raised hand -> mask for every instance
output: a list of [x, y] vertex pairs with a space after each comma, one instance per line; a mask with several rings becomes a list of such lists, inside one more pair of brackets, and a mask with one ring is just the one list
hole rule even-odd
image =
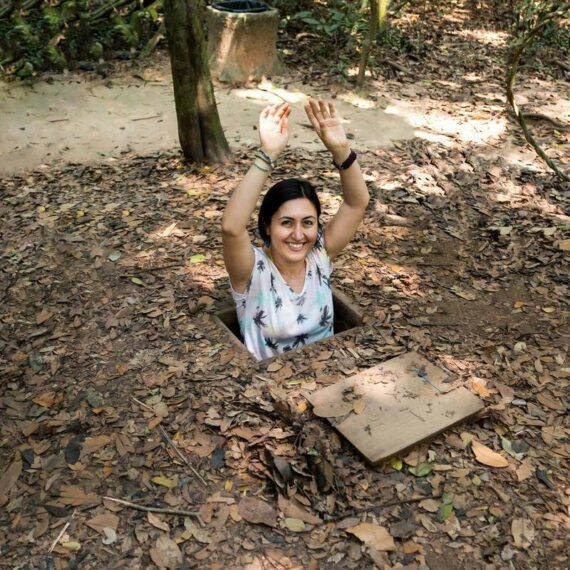
[[262, 149], [275, 160], [287, 145], [289, 137], [289, 129], [288, 118], [291, 112], [291, 108], [288, 102], [280, 104], [269, 105], [263, 109], [260, 115], [259, 124], [259, 134]]
[[305, 106], [305, 110], [308, 118], [319, 137], [327, 149], [331, 152], [336, 163], [340, 164], [346, 159], [350, 151], [349, 143], [343, 126], [335, 108], [334, 103], [311, 99]]

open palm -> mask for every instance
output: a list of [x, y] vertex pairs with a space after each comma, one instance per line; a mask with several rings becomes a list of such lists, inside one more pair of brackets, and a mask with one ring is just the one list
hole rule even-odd
[[259, 133], [261, 145], [264, 151], [275, 157], [281, 153], [288, 143], [289, 136], [288, 117], [291, 111], [291, 106], [287, 103], [271, 105], [264, 108], [259, 119]]
[[348, 139], [340, 118], [337, 113], [335, 106], [332, 102], [326, 103], [320, 100], [310, 100], [305, 106], [306, 113], [313, 127], [327, 149], [333, 153], [341, 152], [348, 147]]

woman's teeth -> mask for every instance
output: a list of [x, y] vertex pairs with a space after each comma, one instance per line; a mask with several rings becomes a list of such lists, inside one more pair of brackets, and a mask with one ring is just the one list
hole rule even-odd
[[304, 243], [290, 243], [286, 242], [289, 248], [295, 251], [299, 251], [303, 249], [304, 245]]

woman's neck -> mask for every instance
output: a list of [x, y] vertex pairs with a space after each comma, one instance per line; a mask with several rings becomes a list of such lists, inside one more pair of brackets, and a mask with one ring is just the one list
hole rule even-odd
[[298, 279], [305, 274], [306, 266], [306, 260], [305, 258], [297, 262], [292, 263], [281, 259], [277, 256], [277, 259], [270, 247], [265, 249], [266, 251], [272, 261], [286, 281], [293, 279]]

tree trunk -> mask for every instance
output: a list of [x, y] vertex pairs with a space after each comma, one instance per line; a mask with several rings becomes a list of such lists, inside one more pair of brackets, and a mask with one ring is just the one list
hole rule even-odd
[[205, 161], [212, 162], [225, 162], [231, 158], [231, 153], [222, 128], [218, 113], [209, 69], [206, 44], [202, 28], [202, 0], [165, 0], [165, 21], [172, 71], [179, 138], [184, 156], [188, 161], [197, 162]]
[[[368, 61], [369, 54], [376, 39], [378, 27], [380, 11], [378, 0], [370, 0], [370, 4], [369, 8], [370, 12], [369, 19], [369, 33], [361, 49], [361, 57], [356, 85], [361, 88], [364, 82], [366, 69]], [[384, 0], [384, 4], [387, 8], [387, 2]]]

